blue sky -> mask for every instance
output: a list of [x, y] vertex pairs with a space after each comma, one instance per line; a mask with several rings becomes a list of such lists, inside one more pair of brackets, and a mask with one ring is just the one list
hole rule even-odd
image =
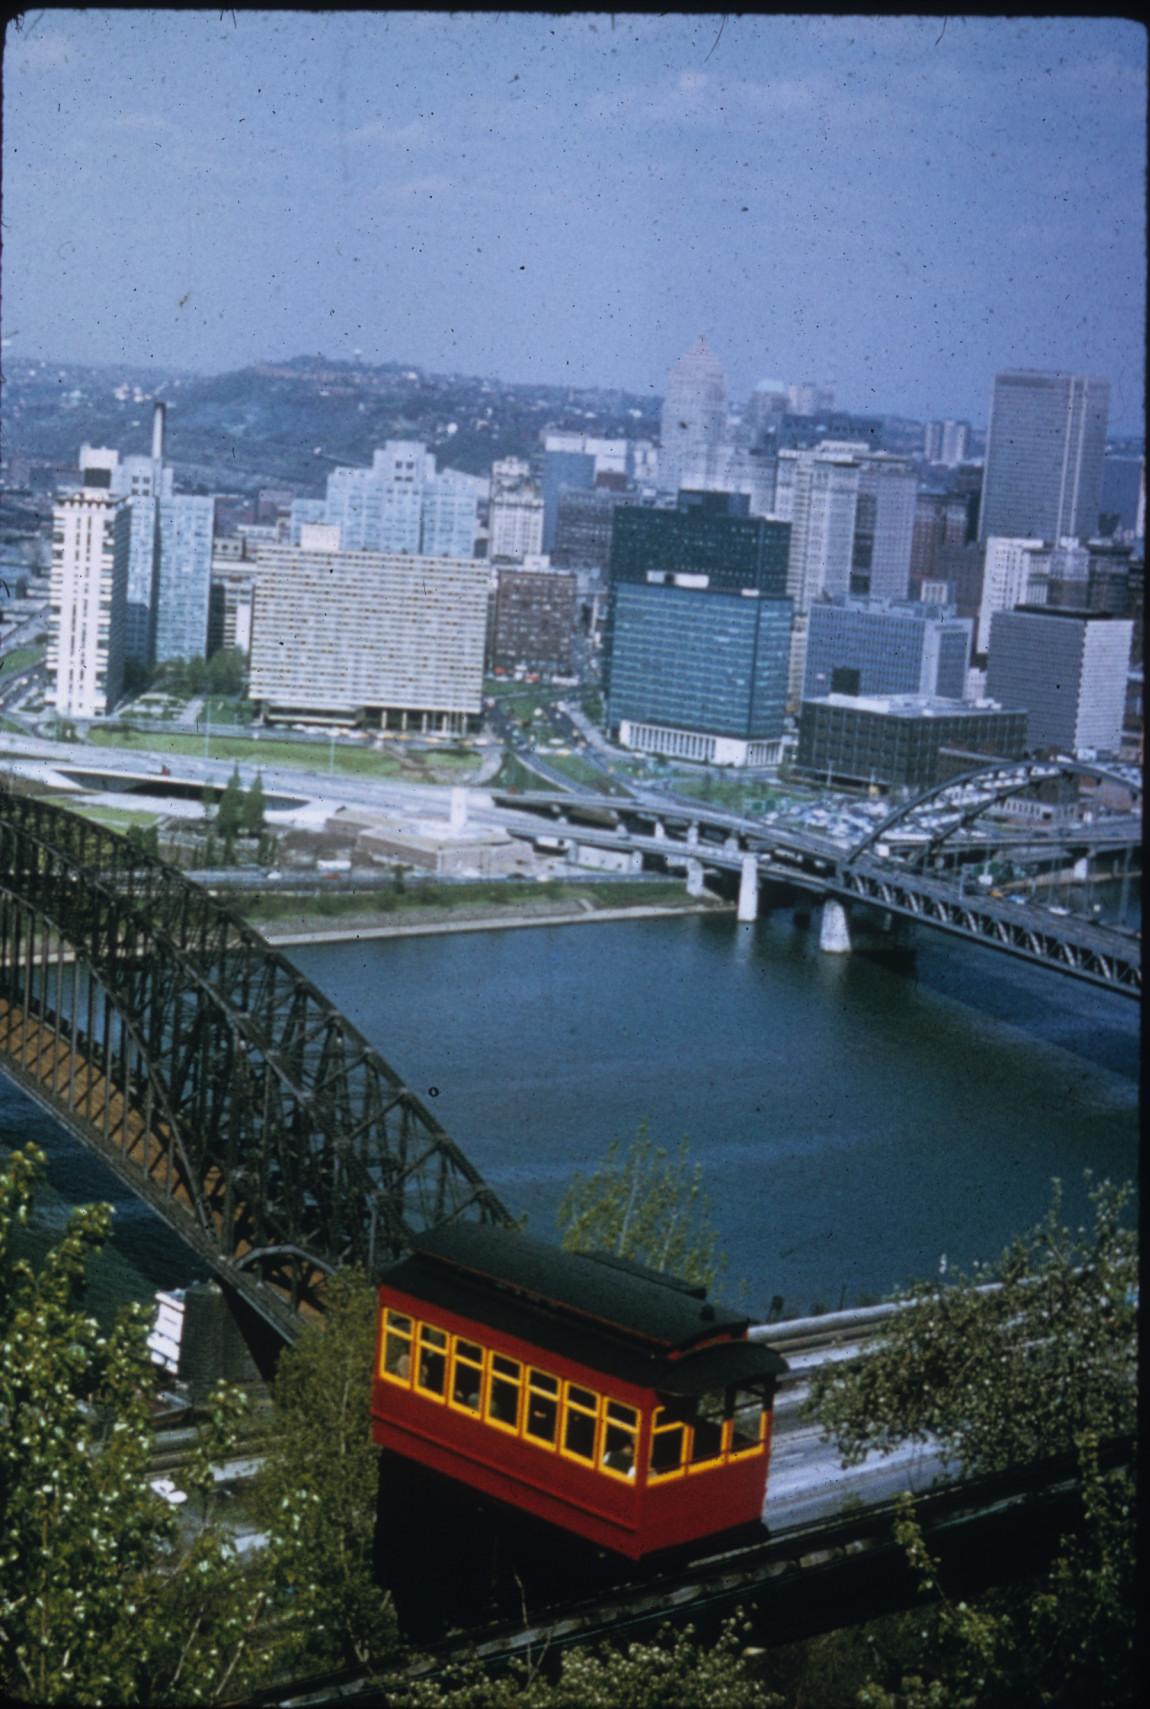
[[1112, 380], [1112, 431], [1140, 431], [1144, 406], [1146, 35], [1140, 26], [1118, 19], [746, 17], [583, 14], [77, 11], [45, 9], [8, 30], [5, 61], [3, 328], [8, 353], [215, 371], [306, 352], [412, 361], [431, 369], [662, 392], [668, 366], [705, 330], [738, 398], [763, 377], [830, 380], [846, 408], [986, 420], [993, 372], [1007, 366], [1082, 369]]

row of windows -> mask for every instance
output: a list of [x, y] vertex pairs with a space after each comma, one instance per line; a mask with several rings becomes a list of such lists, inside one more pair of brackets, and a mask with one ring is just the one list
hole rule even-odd
[[[470, 1416], [502, 1432], [625, 1481], [636, 1477], [640, 1415], [637, 1409], [395, 1310], [387, 1311], [380, 1368], [381, 1378]], [[646, 1479], [655, 1483], [765, 1451], [766, 1418], [761, 1395], [752, 1391], [727, 1389], [656, 1409]]]

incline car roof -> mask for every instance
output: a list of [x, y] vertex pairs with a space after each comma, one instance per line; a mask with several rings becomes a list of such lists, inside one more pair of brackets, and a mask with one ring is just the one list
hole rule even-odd
[[565, 1252], [515, 1231], [475, 1224], [459, 1224], [417, 1237], [414, 1254], [386, 1272], [382, 1280], [418, 1297], [424, 1292], [446, 1305], [445, 1288], [455, 1297], [459, 1283], [465, 1283], [471, 1312], [478, 1320], [506, 1319], [508, 1307], [528, 1308], [533, 1319], [540, 1315], [567, 1320], [573, 1330], [645, 1344], [644, 1352], [666, 1355], [685, 1351], [701, 1343], [746, 1336], [748, 1317], [702, 1299], [698, 1290], [685, 1291], [677, 1281], [658, 1279], [642, 1269]]

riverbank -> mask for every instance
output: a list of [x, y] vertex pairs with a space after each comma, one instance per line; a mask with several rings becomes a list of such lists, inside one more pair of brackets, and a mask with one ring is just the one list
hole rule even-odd
[[735, 905], [717, 900], [675, 902], [598, 908], [585, 899], [577, 899], [564, 906], [550, 901], [533, 908], [530, 904], [499, 906], [478, 904], [472, 909], [456, 907], [450, 909], [426, 908], [418, 920], [382, 921], [377, 914], [342, 919], [338, 924], [320, 915], [303, 913], [293, 920], [268, 923], [261, 920], [252, 921], [272, 946], [349, 942], [361, 940], [562, 925], [672, 917], [686, 914], [735, 912]]

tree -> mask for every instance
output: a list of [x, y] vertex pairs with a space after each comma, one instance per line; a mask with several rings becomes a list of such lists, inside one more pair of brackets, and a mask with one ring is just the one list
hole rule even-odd
[[242, 696], [246, 679], [246, 661], [243, 653], [233, 648], [220, 648], [208, 659], [204, 671], [204, 686], [208, 692], [224, 697]]
[[869, 1682], [856, 1699], [866, 1709], [986, 1709], [995, 1704], [1117, 1706], [1133, 1700], [1135, 1490], [1130, 1471], [1100, 1472], [1098, 1447], [1105, 1438], [1133, 1438], [1136, 1418], [1137, 1257], [1134, 1232], [1123, 1221], [1131, 1190], [1103, 1183], [1091, 1192], [1092, 1223], [1072, 1230], [1062, 1225], [1058, 1182], [1045, 1221], [1005, 1250], [993, 1276], [979, 1271], [951, 1282], [918, 1285], [872, 1351], [858, 1361], [819, 1366], [812, 1375], [810, 1407], [839, 1447], [845, 1465], [860, 1460], [870, 1448], [886, 1453], [903, 1441], [935, 1440], [949, 1460], [971, 1473], [998, 1470], [1073, 1449], [1079, 1464], [1082, 1511], [1041, 1580], [992, 1592], [973, 1606], [949, 1601], [908, 1499], [895, 1530], [925, 1593], [939, 1598], [935, 1611], [913, 1627], [916, 1653], [891, 1683]]
[[282, 1527], [282, 1514], [295, 1510], [296, 1518], [290, 1539], [292, 1556], [284, 1569], [288, 1583], [306, 1588], [309, 1596], [309, 1658], [322, 1664], [350, 1661], [370, 1667], [394, 1654], [397, 1628], [389, 1599], [373, 1582], [373, 1552], [380, 1456], [371, 1439], [371, 1398], [377, 1307], [375, 1290], [360, 1273], [348, 1271], [329, 1281], [323, 1323], [306, 1327], [297, 1343], [281, 1355], [276, 1377], [273, 1431], [253, 1499], [256, 1519], [272, 1532]]
[[216, 818], [217, 830], [226, 842], [235, 837], [240, 830], [244, 804], [243, 791], [237, 766], [228, 780], [220, 797]]
[[689, 1165], [689, 1141], [685, 1136], [675, 1158], [652, 1144], [644, 1121], [626, 1153], [620, 1156], [618, 1139], [612, 1143], [604, 1161], [588, 1179], [577, 1172], [556, 1213], [565, 1251], [603, 1250], [713, 1288], [724, 1267], [710, 1213], [710, 1203], [702, 1188], [701, 1164]]
[[261, 773], [258, 772], [242, 802], [240, 818], [240, 827], [245, 834], [258, 836], [264, 831], [265, 799]]
[[0, 1177], [0, 1623], [0, 1694], [35, 1703], [191, 1704], [211, 1701], [262, 1676], [283, 1639], [266, 1617], [278, 1608], [275, 1543], [252, 1564], [244, 1563], [213, 1516], [215, 1482], [210, 1467], [233, 1443], [244, 1398], [222, 1384], [209, 1401], [209, 1421], [180, 1479], [196, 1496], [201, 1527], [189, 1531], [147, 1483], [152, 1442], [149, 1400], [153, 1374], [146, 1348], [150, 1314], [139, 1304], [126, 1308], [107, 1333], [82, 1308], [88, 1258], [105, 1242], [111, 1223], [111, 1207], [96, 1204], [73, 1212], [62, 1238], [37, 1265], [14, 1252], [46, 1159], [33, 1144], [12, 1154]]
[[559, 1676], [553, 1681], [537, 1668], [518, 1661], [499, 1678], [489, 1678], [474, 1664], [448, 1669], [442, 1682], [386, 1681], [387, 1703], [397, 1709], [701, 1709], [779, 1709], [783, 1701], [753, 1677], [742, 1654], [743, 1642], [737, 1618], [727, 1622], [714, 1644], [699, 1644], [690, 1626], [678, 1633], [664, 1627], [654, 1642], [571, 1650], [561, 1656]]
[[872, 1448], [885, 1453], [905, 1441], [936, 1441], [945, 1455], [968, 1472], [993, 1471], [1071, 1449], [1085, 1430], [1101, 1438], [1133, 1433], [1135, 1422], [1137, 1289], [1135, 1234], [1123, 1221], [1131, 1190], [1103, 1183], [1090, 1193], [1094, 1223], [1073, 1231], [1061, 1225], [1061, 1189], [1056, 1181], [1050, 1210], [1041, 1225], [1011, 1243], [994, 1269], [916, 1285], [901, 1296], [908, 1308], [895, 1314], [863, 1360], [821, 1365], [813, 1372], [809, 1408], [840, 1448], [844, 1464], [859, 1463]]

